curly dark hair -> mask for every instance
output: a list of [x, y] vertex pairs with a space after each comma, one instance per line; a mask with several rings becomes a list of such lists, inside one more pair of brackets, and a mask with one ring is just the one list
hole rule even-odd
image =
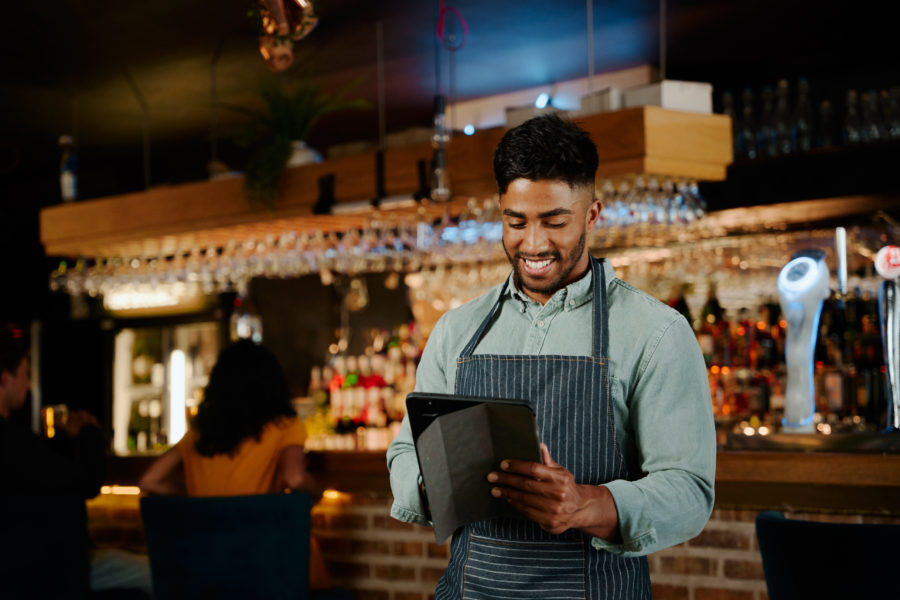
[[191, 425], [197, 436], [195, 447], [200, 455], [207, 456], [224, 453], [233, 454], [244, 439], [252, 437], [259, 440], [264, 426], [270, 422], [282, 417], [296, 416], [291, 400], [283, 370], [273, 353], [268, 349], [249, 340], [241, 340], [227, 347], [220, 355], [211, 373], [205, 396]]
[[26, 338], [22, 329], [15, 325], [11, 324], [0, 324], [0, 373], [5, 371], [14, 374], [19, 367], [23, 359], [27, 357], [29, 353], [29, 347]]
[[494, 156], [494, 173], [500, 195], [505, 194], [510, 183], [516, 179], [523, 178], [532, 181], [564, 181], [571, 187], [586, 185], [593, 186], [599, 161], [596, 147], [589, 134], [573, 122], [564, 120], [554, 114], [537, 116], [506, 132], [496, 149]]

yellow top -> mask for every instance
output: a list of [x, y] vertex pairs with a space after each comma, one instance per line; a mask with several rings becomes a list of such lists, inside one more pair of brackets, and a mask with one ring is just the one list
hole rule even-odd
[[288, 446], [303, 445], [306, 439], [306, 431], [302, 421], [296, 418], [282, 418], [264, 425], [259, 441], [252, 438], [244, 440], [233, 455], [219, 454], [209, 457], [201, 456], [195, 449], [196, 434], [190, 430], [177, 444], [184, 464], [185, 482], [189, 496], [228, 496], [273, 493], [281, 490], [275, 490], [278, 463], [283, 449]]
[[[244, 440], [233, 455], [217, 454], [212, 457], [206, 457], [199, 454], [195, 447], [196, 434], [191, 430], [177, 443], [184, 465], [185, 482], [188, 496], [228, 496], [262, 494], [284, 491], [275, 489], [278, 464], [283, 449], [288, 446], [303, 445], [307, 436], [303, 422], [295, 417], [287, 417], [265, 424], [258, 441], [253, 438]], [[327, 589], [331, 585], [325, 562], [315, 538], [310, 537], [309, 583], [311, 589]]]

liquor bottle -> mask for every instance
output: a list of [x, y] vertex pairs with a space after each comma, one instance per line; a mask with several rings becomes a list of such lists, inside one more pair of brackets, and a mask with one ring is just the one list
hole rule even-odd
[[860, 133], [860, 138], [863, 143], [867, 143], [876, 142], [882, 139], [882, 122], [878, 105], [877, 93], [873, 90], [869, 92], [863, 93], [861, 102], [862, 110]]
[[889, 90], [884, 90], [880, 93], [880, 97], [882, 112], [886, 126], [886, 137], [889, 139], [896, 139], [900, 138], [900, 87], [894, 87]]
[[350, 356], [346, 358], [347, 373], [341, 386], [341, 391], [343, 399], [340, 416], [339, 428], [341, 432], [346, 433], [352, 432], [361, 424], [362, 402], [363, 391], [359, 384], [359, 365], [357, 357]]
[[70, 135], [64, 135], [59, 138], [58, 142], [62, 152], [60, 164], [60, 185], [61, 197], [64, 202], [69, 202], [77, 200], [78, 196], [78, 165], [79, 161], [74, 138]]
[[689, 307], [684, 297], [687, 289], [687, 284], [682, 283], [673, 285], [673, 286], [668, 305], [684, 316], [688, 323], [693, 326], [693, 321], [691, 316]]
[[739, 120], [734, 104], [734, 96], [730, 90], [725, 90], [722, 95], [721, 106], [723, 115], [727, 116], [731, 119], [732, 131], [733, 153], [736, 160], [743, 158], [743, 140], [740, 134], [741, 130], [741, 126]]
[[329, 381], [330, 417], [332, 423], [336, 426], [340, 424], [342, 420], [342, 415], [345, 409], [344, 406], [346, 399], [343, 390], [343, 386], [347, 372], [346, 359], [341, 356], [334, 357], [333, 371], [333, 375]]
[[809, 95], [809, 84], [807, 78], [801, 78], [798, 82], [797, 95], [797, 99], [791, 128], [792, 132], [793, 146], [796, 151], [803, 152], [809, 151], [812, 147], [812, 112]]
[[724, 312], [717, 297], [717, 288], [714, 282], [709, 283], [706, 301], [701, 311], [701, 321], [714, 326], [721, 322], [723, 318]]
[[825, 99], [820, 103], [819, 114], [819, 121], [816, 140], [816, 146], [820, 148], [829, 148], [835, 145], [836, 138], [834, 131], [835, 125], [831, 100]]
[[790, 113], [788, 104], [789, 86], [788, 81], [783, 79], [778, 82], [776, 92], [776, 104], [774, 113], [772, 130], [774, 137], [774, 141], [776, 148], [776, 154], [781, 155], [790, 155], [793, 151], [790, 123]]
[[740, 146], [742, 151], [741, 158], [753, 160], [759, 157], [759, 147], [757, 139], [756, 123], [753, 110], [753, 90], [749, 87], [744, 89], [742, 96], [742, 113], [740, 121], [740, 135], [741, 139]]
[[366, 405], [364, 421], [367, 426], [384, 427], [388, 421], [385, 407], [385, 390], [389, 389], [384, 377], [385, 366], [386, 362], [384, 355], [376, 354], [371, 357], [371, 372], [364, 382], [364, 387], [366, 391]]
[[761, 155], [767, 157], [776, 157], [778, 154], [778, 147], [777, 134], [774, 121], [775, 115], [775, 97], [774, 92], [771, 86], [767, 85], [763, 89], [762, 95], [763, 101], [762, 115], [757, 136], [758, 140], [758, 145]]
[[856, 90], [847, 90], [847, 100], [846, 113], [843, 128], [843, 143], [849, 145], [860, 143], [861, 139], [861, 123], [858, 104], [858, 96]]
[[329, 404], [329, 398], [328, 389], [326, 385], [323, 372], [323, 368], [319, 366], [312, 366], [310, 373], [310, 382], [308, 390], [308, 396], [313, 400], [313, 404], [317, 410], [326, 410]]

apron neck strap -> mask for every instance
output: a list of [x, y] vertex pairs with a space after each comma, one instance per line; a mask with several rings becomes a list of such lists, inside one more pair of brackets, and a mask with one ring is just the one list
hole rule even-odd
[[592, 315], [592, 356], [606, 359], [608, 355], [609, 338], [608, 317], [608, 309], [605, 272], [604, 265], [605, 259], [597, 259], [589, 254], [592, 271], [592, 283], [593, 289], [592, 304], [593, 308]]
[[[592, 270], [592, 285], [593, 289], [592, 304], [592, 356], [604, 358], [608, 357], [608, 314], [605, 272], [603, 266], [604, 259], [597, 259], [589, 254], [590, 266]], [[491, 310], [482, 322], [459, 356], [464, 357], [471, 356], [486, 330], [499, 310], [509, 284], [509, 278], [507, 278], [500, 290], [498, 297]]]

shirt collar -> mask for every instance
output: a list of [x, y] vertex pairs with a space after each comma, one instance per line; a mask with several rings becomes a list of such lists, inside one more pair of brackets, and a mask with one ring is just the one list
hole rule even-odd
[[[556, 292], [546, 304], [563, 303], [565, 311], [572, 310], [592, 300], [592, 269], [589, 268], [584, 276]], [[514, 272], [511, 272], [508, 279], [505, 294], [520, 302], [520, 308], [524, 311], [527, 306], [540, 304], [518, 289], [515, 283]], [[604, 260], [601, 265], [604, 270], [607, 285], [608, 287], [615, 275], [608, 260]]]

